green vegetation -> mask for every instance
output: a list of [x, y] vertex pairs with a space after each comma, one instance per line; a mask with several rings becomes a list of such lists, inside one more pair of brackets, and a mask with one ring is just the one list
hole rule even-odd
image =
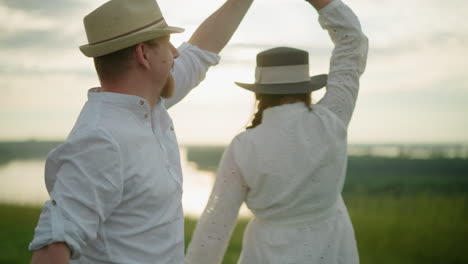
[[[350, 156], [348, 160], [348, 166], [346, 182], [343, 190], [344, 194], [363, 193], [371, 194], [390, 193], [396, 196], [424, 192], [429, 192], [435, 194], [468, 194], [468, 159], [433, 158], [429, 159], [418, 159], [375, 157], [369, 156]], [[203, 170], [207, 170], [215, 172], [225, 147], [187, 147], [187, 160], [197, 163], [199, 169]]]
[[61, 143], [57, 141], [25, 141], [21, 142], [0, 142], [0, 165], [16, 159], [44, 159], [50, 151]]
[[1, 218], [0, 219], [0, 264], [15, 264], [30, 263], [31, 256], [27, 249], [33, 235], [34, 229], [41, 211], [41, 208], [11, 205], [0, 205]]
[[226, 147], [224, 146], [187, 146], [187, 160], [194, 162], [197, 164], [199, 170], [212, 171], [216, 171], [217, 168], [223, 153]]
[[405, 194], [411, 194], [423, 192], [429, 192], [433, 194], [468, 194], [468, 159], [451, 159], [443, 158], [421, 159], [388, 158], [376, 157], [355, 157], [351, 156], [348, 160], [348, 168], [346, 182], [344, 189], [344, 194], [361, 193], [377, 194], [384, 193], [391, 193], [397, 196]]
[[345, 198], [355, 230], [361, 260], [363, 264], [379, 263], [384, 264], [388, 263], [409, 264], [429, 263], [434, 264], [449, 264], [468, 263], [468, 255], [466, 251], [468, 243], [468, 195], [444, 195], [422, 194], [406, 195], [398, 197], [386, 194], [372, 195], [358, 195], [350, 195]]
[[[349, 156], [347, 178], [343, 193], [354, 225], [361, 259], [361, 263], [402, 264], [436, 263], [447, 264], [468, 263], [468, 255], [466, 251], [468, 243], [468, 160], [439, 157], [428, 159], [411, 159], [403, 157], [392, 158], [365, 156]], [[197, 163], [200, 169], [215, 171], [225, 147], [188, 147], [188, 159]], [[235, 256], [233, 245], [240, 245], [241, 241], [233, 238], [223, 263], [236, 263], [234, 259], [227, 260], [227, 256]], [[237, 232], [241, 232], [246, 224], [240, 221]]]
[[[389, 158], [365, 156], [361, 157], [349, 157], [347, 181], [344, 190], [344, 196], [355, 230], [362, 264], [427, 264], [457, 264], [468, 263], [467, 247], [468, 243], [468, 160], [440, 158], [425, 159]], [[16, 264], [29, 263], [30, 255], [27, 251], [27, 247], [33, 235], [34, 228], [40, 213], [40, 208], [0, 204], [0, 264]], [[225, 147], [188, 147], [188, 159], [197, 163], [200, 169], [215, 171]], [[242, 235], [247, 223], [245, 219], [239, 221], [224, 259], [225, 264], [236, 263], [242, 247]], [[22, 159], [35, 156], [28, 153], [28, 147], [21, 148], [0, 144], [0, 160], [8, 153], [10, 159], [21, 156]], [[186, 243], [187, 245], [196, 225], [196, 219], [187, 218], [185, 222]], [[35, 155], [44, 156], [56, 143], [49, 145], [42, 145], [36, 149]]]
[[[466, 251], [468, 243], [468, 195], [435, 195], [427, 194], [407, 195], [396, 197], [391, 194], [352, 194], [345, 197], [355, 230], [362, 264], [420, 264], [455, 264], [468, 263], [468, 255]], [[0, 223], [0, 264], [16, 264], [29, 263], [30, 255], [27, 251], [28, 243], [32, 237], [34, 228], [40, 213], [39, 208], [5, 205], [0, 205], [2, 216]], [[240, 220], [234, 232], [224, 259], [223, 264], [234, 264], [238, 259], [242, 245], [242, 234], [248, 221]], [[185, 225], [185, 236], [187, 245], [196, 224], [196, 220], [187, 218]]]
[[[345, 198], [355, 230], [359, 253], [362, 264], [423, 264], [427, 263], [436, 264], [457, 264], [468, 263], [468, 255], [466, 251], [468, 243], [468, 195], [447, 196], [424, 194], [402, 196], [398, 198], [391, 194], [370, 195], [366, 194], [351, 194]], [[242, 234], [246, 226], [247, 220], [240, 220], [234, 232], [224, 259], [223, 264], [232, 264], [237, 263], [242, 244]], [[189, 224], [187, 229], [186, 240], [190, 238], [190, 231], [194, 225], [193, 220], [188, 219]]]

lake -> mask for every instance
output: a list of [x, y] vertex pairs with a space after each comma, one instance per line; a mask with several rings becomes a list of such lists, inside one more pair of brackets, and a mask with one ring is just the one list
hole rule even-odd
[[[14, 160], [0, 167], [0, 178], [3, 182], [0, 186], [0, 202], [7, 203], [18, 204], [41, 205], [50, 198], [45, 187], [44, 176], [44, 170], [45, 160]], [[197, 217], [202, 213], [207, 202], [214, 182], [214, 172], [198, 170], [195, 163], [187, 161], [187, 152], [185, 148], [181, 148], [181, 163], [184, 177], [183, 192], [183, 202], [184, 211], [187, 216], [192, 216]], [[248, 216], [251, 214], [244, 204], [240, 212], [240, 216]]]

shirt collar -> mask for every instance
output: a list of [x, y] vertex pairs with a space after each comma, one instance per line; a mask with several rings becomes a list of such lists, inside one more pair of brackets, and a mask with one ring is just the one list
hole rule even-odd
[[88, 93], [88, 100], [93, 101], [98, 101], [112, 104], [127, 107], [133, 107], [137, 106], [142, 107], [149, 109], [149, 105], [148, 101], [144, 98], [135, 95], [123, 94], [122, 93], [104, 92], [100, 91], [101, 88], [97, 87], [89, 90]]
[[[96, 87], [88, 90], [88, 100], [93, 101], [99, 101], [134, 109], [135, 108], [144, 109], [142, 110], [151, 112], [149, 103], [146, 99], [139, 96], [119, 93], [108, 92], [104, 92], [100, 91], [101, 87]], [[161, 98], [156, 104], [153, 109], [154, 112], [159, 109], [164, 108], [164, 100], [165, 99]]]
[[101, 102], [119, 107], [120, 108], [124, 108], [135, 114], [140, 119], [144, 122], [151, 127], [153, 124], [157, 126], [162, 126], [162, 128], [167, 129], [170, 127], [170, 118], [165, 107], [164, 99], [161, 97], [157, 104], [151, 109], [148, 101], [144, 98], [134, 95], [125, 94], [109, 92], [101, 92], [99, 87], [93, 88], [88, 91], [88, 101], [93, 102]]
[[298, 102], [296, 103], [289, 104], [285, 104], [278, 106], [268, 108], [263, 111], [262, 122], [267, 122], [270, 120], [279, 119], [293, 115], [298, 114], [298, 113], [308, 111], [308, 110], [304, 103], [302, 102]]

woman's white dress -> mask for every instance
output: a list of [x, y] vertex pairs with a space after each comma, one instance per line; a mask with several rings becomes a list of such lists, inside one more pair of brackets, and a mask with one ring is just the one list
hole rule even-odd
[[253, 129], [249, 129], [235, 137], [223, 155], [212, 192], [207, 206], [198, 223], [185, 258], [186, 263], [202, 264], [221, 263], [237, 218], [240, 205], [245, 202], [254, 215], [244, 233], [242, 253], [238, 262], [243, 264], [300, 263], [349, 264], [360, 263], [353, 228], [341, 194], [347, 169], [347, 127], [352, 115], [358, 93], [359, 79], [365, 68], [368, 45], [367, 39], [362, 32], [358, 19], [351, 10], [339, 0], [335, 0], [319, 11], [319, 23], [328, 31], [335, 46], [331, 60], [326, 94], [320, 102], [312, 105], [312, 112], [302, 103], [288, 104], [266, 109], [263, 114], [262, 124]]

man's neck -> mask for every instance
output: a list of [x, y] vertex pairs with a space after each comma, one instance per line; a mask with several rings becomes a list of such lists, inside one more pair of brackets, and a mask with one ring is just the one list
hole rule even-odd
[[125, 94], [138, 96], [143, 98], [147, 100], [150, 105], [151, 109], [158, 103], [160, 99], [160, 94], [156, 92], [161, 90], [160, 89], [156, 89], [147, 82], [142, 81], [137, 79], [127, 78], [126, 79], [122, 79], [110, 81], [101, 81], [101, 85], [102, 89], [101, 91], [105, 92], [109, 92]]

